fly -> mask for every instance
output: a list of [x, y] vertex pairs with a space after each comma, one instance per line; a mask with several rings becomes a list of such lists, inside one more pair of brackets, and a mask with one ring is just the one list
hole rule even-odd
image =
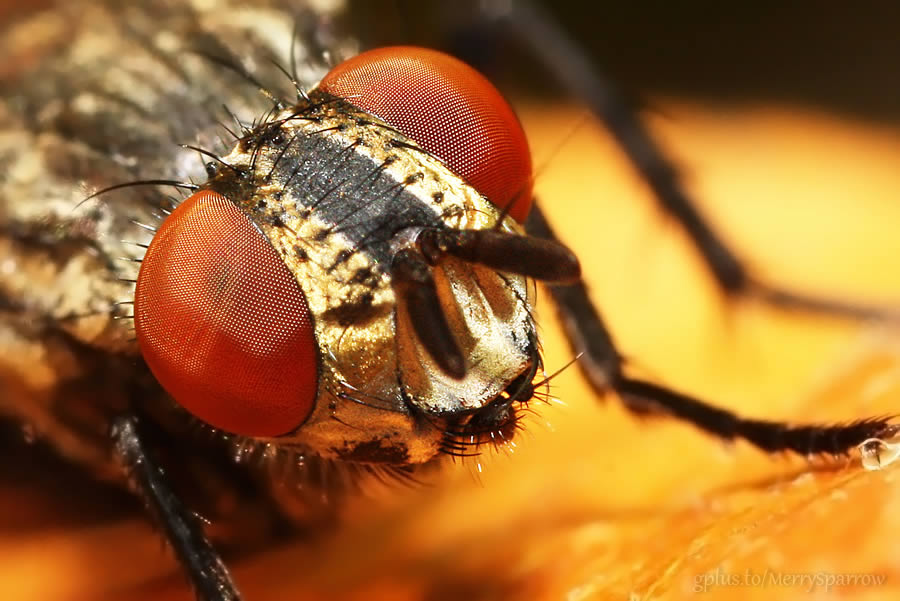
[[[120, 16], [112, 5], [89, 6], [75, 19], [76, 43], [70, 48], [25, 47], [42, 60], [9, 78], [10, 124], [26, 142], [15, 147], [4, 194], [5, 244], [21, 269], [4, 283], [1, 302], [18, 313], [4, 360], [10, 365], [36, 348], [64, 353], [74, 366], [31, 388], [20, 381], [27, 368], [13, 369], [4, 412], [52, 442], [63, 456], [111, 480], [121, 480], [120, 467], [152, 513], [201, 598], [217, 601], [241, 597], [195, 511], [226, 522], [240, 517], [217, 505], [217, 487], [252, 482], [246, 501], [288, 520], [314, 522], [369, 475], [406, 479], [445, 456], [471, 456], [486, 444], [505, 445], [515, 437], [519, 418], [546, 382], [533, 310], [534, 280], [546, 282], [584, 369], [598, 391], [615, 393], [631, 412], [676, 417], [724, 440], [743, 439], [767, 452], [842, 455], [867, 441], [892, 439], [898, 430], [888, 419], [872, 418], [841, 425], [794, 425], [742, 416], [631, 373], [580, 278], [580, 266], [533, 202], [531, 160], [519, 121], [494, 87], [468, 66], [439, 52], [401, 46], [358, 54], [326, 72], [317, 61], [320, 47], [351, 44], [324, 26], [299, 35], [289, 23], [328, 23], [326, 16], [300, 3], [293, 12], [263, 11], [236, 27], [223, 11], [196, 12], [162, 1]], [[604, 118], [668, 211], [690, 234], [725, 293], [756, 295], [776, 305], [859, 318], [892, 316], [888, 309], [802, 295], [757, 281], [705, 223], [638, 119], [619, 109], [620, 100], [548, 16], [524, 0], [513, 4], [507, 24]], [[35, 290], [29, 265], [50, 264], [54, 294]], [[290, 98], [262, 81], [277, 72], [297, 89]], [[296, 499], [275, 492], [284, 477], [298, 480]], [[116, 63], [109, 73], [83, 66], [82, 56]], [[230, 125], [217, 123], [213, 109], [223, 103], [236, 115]], [[189, 492], [182, 485], [193, 474], [215, 474]], [[169, 139], [189, 131], [196, 139], [178, 151]], [[198, 152], [208, 160], [201, 175], [190, 155]], [[162, 186], [186, 192], [171, 199], [161, 194]], [[33, 24], [37, 30], [63, 26], [50, 20]], [[274, 23], [281, 29], [260, 31], [253, 23]], [[224, 128], [234, 139], [215, 140]], [[120, 44], [140, 52], [130, 58]]]

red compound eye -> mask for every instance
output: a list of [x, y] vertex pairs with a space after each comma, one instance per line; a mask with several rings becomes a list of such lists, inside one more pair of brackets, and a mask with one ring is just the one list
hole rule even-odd
[[149, 367], [163, 387], [184, 408], [202, 420], [225, 431], [250, 436], [277, 436], [297, 428], [311, 413], [317, 390], [317, 355], [313, 328], [306, 300], [296, 280], [267, 239], [235, 205], [217, 193], [202, 190], [182, 203], [163, 223], [145, 253], [135, 292], [135, 324], [139, 345]]
[[366, 52], [340, 64], [330, 71], [321, 82], [320, 88], [332, 95], [345, 98], [360, 109], [378, 116], [445, 162], [451, 169], [499, 207], [508, 209], [509, 214], [520, 222], [524, 220], [531, 206], [532, 170], [529, 150], [521, 125], [507, 102], [487, 79], [466, 64], [437, 51], [412, 47], [389, 47]]

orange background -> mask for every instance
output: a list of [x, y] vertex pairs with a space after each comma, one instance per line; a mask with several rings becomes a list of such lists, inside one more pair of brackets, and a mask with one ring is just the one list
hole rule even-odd
[[[642, 423], [625, 413], [614, 400], [603, 401], [586, 386], [576, 367], [554, 379], [552, 391], [566, 406], [538, 406], [512, 456], [485, 457], [480, 474], [474, 462], [446, 468], [433, 486], [376, 491], [356, 503], [338, 534], [313, 546], [297, 543], [234, 563], [235, 576], [249, 601], [273, 599], [523, 600], [538, 599], [685, 599], [702, 583], [706, 599], [791, 599], [805, 593], [806, 586], [752, 585], [721, 586], [725, 579], [802, 574], [876, 573], [887, 578], [882, 585], [833, 588], [827, 598], [882, 599], [900, 593], [900, 513], [900, 491], [895, 468], [864, 473], [857, 458], [834, 464], [765, 456], [742, 443], [727, 446], [683, 425], [661, 421]], [[900, 337], [890, 327], [782, 313], [751, 302], [725, 307], [680, 231], [656, 212], [643, 187], [606, 134], [575, 107], [520, 106], [538, 163], [537, 192], [555, 225], [581, 256], [586, 277], [623, 351], [651, 377], [752, 416], [793, 420], [842, 420], [900, 411]], [[865, 300], [900, 301], [900, 200], [900, 133], [781, 107], [728, 111], [662, 101], [653, 127], [683, 169], [687, 185], [702, 201], [704, 211], [761, 275], [793, 289]], [[0, 491], [0, 506], [8, 517], [0, 525], [0, 598], [21, 600], [192, 599], [165, 548], [140, 516], [97, 521], [61, 517], [68, 505], [35, 485], [16, 483]], [[552, 306], [540, 303], [539, 317], [549, 373], [573, 358], [559, 333]]]

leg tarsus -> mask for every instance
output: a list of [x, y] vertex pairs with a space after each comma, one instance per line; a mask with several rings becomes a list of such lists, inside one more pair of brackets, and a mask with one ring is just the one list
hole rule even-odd
[[131, 413], [114, 419], [111, 429], [111, 435], [117, 457], [127, 473], [134, 488], [156, 520], [194, 587], [199, 598], [205, 601], [240, 601], [240, 596], [223, 562], [204, 534], [201, 521], [185, 507], [171, 489], [162, 470], [153, 458], [141, 433], [139, 418]]
[[900, 322], [900, 307], [896, 307], [848, 301], [801, 294], [750, 279], [744, 293], [748, 296], [757, 298], [769, 305], [787, 311], [792, 310], [854, 319], [862, 321], [873, 320], [883, 320]]
[[844, 455], [869, 438], [878, 438], [891, 435], [895, 428], [890, 422], [891, 417], [869, 418], [842, 424], [810, 424], [794, 425], [776, 421], [747, 419], [727, 410], [710, 405], [700, 400], [659, 385], [621, 375], [613, 384], [613, 388], [629, 407], [629, 401], [642, 405], [645, 416], [654, 407], [654, 413], [668, 415], [689, 423], [713, 435], [726, 440], [743, 439], [766, 452], [772, 453], [790, 451], [805, 456], [824, 454], [837, 456]]

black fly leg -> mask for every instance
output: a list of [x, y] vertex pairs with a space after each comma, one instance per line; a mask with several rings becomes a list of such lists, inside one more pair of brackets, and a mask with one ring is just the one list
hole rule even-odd
[[138, 416], [128, 414], [114, 420], [111, 431], [116, 456], [126, 471], [134, 488], [156, 520], [187, 574], [199, 598], [205, 601], [237, 601], [241, 598], [231, 579], [228, 571], [218, 554], [204, 534], [201, 521], [184, 506], [169, 486], [164, 473], [151, 454], [141, 434]]
[[[586, 102], [588, 106], [605, 124], [652, 190], [661, 209], [677, 220], [689, 235], [723, 291], [731, 297], [751, 295], [779, 307], [861, 318], [896, 317], [895, 310], [814, 297], [776, 288], [754, 279], [739, 259], [720, 239], [699, 213], [694, 202], [682, 188], [677, 171], [665, 157], [637, 115], [633, 113], [622, 95], [591, 63], [584, 52], [570, 39], [552, 17], [529, 0], [516, 0], [508, 14], [509, 21], [518, 38], [528, 44], [536, 57], [572, 93]], [[641, 414], [662, 414], [681, 419], [725, 440], [742, 438], [767, 452], [790, 450], [802, 454], [843, 454], [868, 438], [893, 435], [898, 429], [883, 418], [871, 419], [840, 425], [790, 425], [778, 422], [748, 419], [668, 388], [628, 376], [623, 371], [624, 361], [600, 315], [591, 302], [584, 284], [549, 287], [559, 310], [565, 330], [591, 383], [600, 391], [614, 391], [631, 411]], [[527, 228], [530, 235], [557, 240], [537, 205], [529, 217]]]
[[[775, 421], [749, 419], [669, 388], [626, 375], [623, 369], [624, 361], [599, 313], [590, 300], [586, 286], [580, 283], [572, 285], [549, 286], [548, 290], [556, 303], [567, 336], [579, 356], [580, 363], [593, 386], [600, 392], [614, 391], [629, 410], [641, 415], [663, 415], [680, 419], [724, 440], [743, 439], [767, 452], [791, 451], [803, 455], [827, 454], [836, 455], [844, 454], [867, 439], [893, 436], [899, 429], [886, 418], [875, 418], [834, 425], [793, 425]], [[535, 205], [525, 226], [530, 235], [551, 240], [557, 239], [539, 208]]]
[[779, 288], [755, 279], [737, 255], [724, 243], [699, 212], [696, 204], [682, 187], [677, 170], [666, 157], [620, 91], [592, 64], [587, 55], [562, 29], [551, 15], [529, 0], [516, 0], [508, 13], [509, 23], [518, 39], [522, 40], [546, 69], [571, 93], [585, 102], [590, 110], [602, 121], [650, 188], [661, 210], [676, 220], [690, 237], [723, 292], [730, 297], [747, 296], [758, 298], [776, 307], [863, 319], [899, 318], [900, 311], [892, 307], [872, 306], [835, 299], [817, 297]]

